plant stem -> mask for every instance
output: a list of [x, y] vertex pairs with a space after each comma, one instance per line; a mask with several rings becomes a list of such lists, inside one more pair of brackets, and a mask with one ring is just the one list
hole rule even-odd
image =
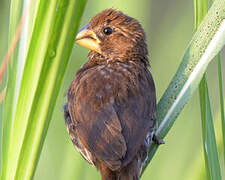
[[225, 118], [224, 105], [224, 101], [223, 86], [223, 81], [222, 68], [221, 63], [220, 52], [218, 55], [218, 71], [219, 87], [220, 101], [220, 105], [221, 119], [222, 133], [223, 141], [222, 141], [223, 146], [223, 150], [224, 164], [225, 162]]
[[[160, 138], [164, 138], [171, 128], [177, 117], [197, 87], [209, 63], [217, 54], [223, 47], [225, 43], [225, 0], [216, 0], [211, 7], [207, 15], [197, 30], [188, 46], [181, 63], [177, 71], [169, 85], [167, 89], [160, 100], [157, 106], [157, 117], [159, 124], [159, 126], [156, 133]], [[149, 154], [149, 158], [146, 163], [145, 167], [143, 168], [143, 172], [153, 157], [158, 147], [157, 145], [153, 144], [150, 148]]]

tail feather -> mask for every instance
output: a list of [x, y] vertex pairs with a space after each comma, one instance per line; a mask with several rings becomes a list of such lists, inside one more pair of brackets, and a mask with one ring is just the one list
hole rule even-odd
[[111, 170], [106, 166], [102, 163], [100, 168], [99, 169], [101, 173], [102, 179], [103, 180], [139, 180], [139, 178], [141, 170], [140, 163], [139, 163], [137, 158], [133, 158], [135, 159], [129, 164], [125, 167], [119, 171], [113, 171]]
[[142, 166], [141, 168], [139, 161], [138, 163], [138, 158], [134, 158], [132, 162], [127, 165], [127, 166], [122, 169], [121, 170], [118, 174], [117, 172], [117, 179], [115, 180], [139, 180], [139, 178], [141, 170]]

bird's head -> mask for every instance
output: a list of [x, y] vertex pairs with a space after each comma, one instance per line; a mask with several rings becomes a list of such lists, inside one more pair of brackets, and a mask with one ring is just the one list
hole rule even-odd
[[140, 59], [147, 64], [148, 64], [147, 56], [148, 54], [147, 46], [145, 40], [145, 34], [142, 27], [137, 20], [126, 15], [119, 11], [112, 9], [107, 9], [98, 14], [91, 19], [90, 23], [81, 29], [76, 38], [76, 42], [81, 45], [89, 49], [93, 52], [97, 53], [101, 55], [106, 59], [111, 60], [116, 60], [123, 61], [135, 59]]

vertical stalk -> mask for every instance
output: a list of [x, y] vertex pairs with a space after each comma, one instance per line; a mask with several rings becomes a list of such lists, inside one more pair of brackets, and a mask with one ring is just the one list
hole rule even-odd
[[[14, 51], [13, 55], [11, 58], [11, 62], [8, 66], [7, 76], [7, 80], [6, 93], [5, 98], [3, 102], [3, 110], [2, 131], [2, 139], [1, 164], [1, 174], [0, 179], [6, 179], [5, 174], [8, 164], [8, 156], [9, 158], [8, 152], [10, 141], [11, 126], [12, 122], [10, 119], [14, 116], [13, 115], [15, 108], [15, 103], [14, 99], [16, 91], [16, 84], [15, 86], [17, 70], [18, 46], [17, 46]], [[10, 8], [9, 29], [9, 42], [8, 40], [9, 45], [11, 44], [14, 36], [15, 36], [17, 28], [18, 25], [22, 14], [23, 0], [11, 0]]]
[[[208, 91], [208, 87], [206, 78], [206, 74], [204, 74], [199, 86], [200, 103], [201, 111], [202, 129], [203, 143], [205, 162], [206, 171], [208, 179], [212, 180], [217, 179], [215, 180], [220, 180], [221, 178], [220, 166], [219, 161], [217, 147], [214, 129], [213, 121], [213, 117], [210, 105], [209, 95]], [[208, 0], [194, 0], [195, 10], [195, 29], [196, 31], [199, 25], [200, 25], [202, 20], [206, 14], [208, 10]]]
[[[8, 180], [20, 179], [25, 180], [32, 179], [42, 148], [55, 105], [56, 100], [58, 95], [68, 62], [73, 45], [76, 33], [79, 26], [86, 2], [86, 0], [39, 0], [37, 4], [35, 0], [32, 13], [28, 13], [29, 18], [26, 18], [27, 22], [26, 27], [29, 32], [23, 30], [23, 35], [18, 46], [19, 51], [21, 50], [20, 58], [17, 53], [9, 67], [7, 96], [5, 100], [3, 130], [3, 146], [2, 157], [4, 157], [2, 164], [1, 179]], [[23, 6], [23, 1], [11, 1], [12, 12]], [[12, 17], [12, 28], [17, 27]], [[19, 68], [21, 73], [21, 78], [18, 78], [18, 73]], [[21, 57], [25, 58], [25, 62], [21, 64]], [[18, 15], [13, 18], [21, 18]], [[32, 39], [29, 41], [29, 36]]]
[[224, 164], [225, 162], [225, 119], [224, 104], [223, 83], [223, 76], [222, 71], [221, 60], [221, 56], [219, 52], [217, 59], [218, 57], [217, 61], [218, 65], [218, 74], [219, 86], [220, 102], [221, 119], [222, 133], [222, 140], [223, 138], [222, 142], [223, 150]]
[[[177, 117], [191, 96], [198, 86], [208, 65], [224, 46], [225, 44], [225, 0], [215, 0], [203, 22], [199, 26], [188, 46], [185, 52], [181, 62], [174, 76], [165, 92], [157, 105], [157, 117], [159, 124], [156, 134], [163, 139], [167, 134], [173, 125]], [[146, 167], [150, 162], [159, 147], [155, 144], [152, 144], [149, 153], [149, 157], [143, 170], [144, 171]]]

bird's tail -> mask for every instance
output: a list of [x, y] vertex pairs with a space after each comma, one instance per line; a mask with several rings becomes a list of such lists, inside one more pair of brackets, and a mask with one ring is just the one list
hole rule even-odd
[[140, 163], [137, 158], [134, 158], [132, 162], [130, 163], [119, 172], [117, 174], [117, 179], [115, 180], [139, 180], [139, 178], [141, 171], [142, 168]]
[[[104, 163], [104, 162], [99, 163], [98, 169], [100, 170], [102, 178], [102, 180], [138, 180], [140, 179], [140, 175], [142, 171], [142, 168], [145, 163], [146, 159], [147, 161], [148, 155], [149, 147], [144, 144], [143, 144], [139, 151], [138, 150], [137, 154], [131, 162], [126, 166], [119, 170], [112, 171], [112, 170], [107, 167]], [[154, 134], [153, 133], [152, 141], [156, 144], [161, 145], [159, 144], [164, 144], [165, 142]]]
[[139, 163], [137, 159], [135, 158], [132, 162], [125, 167], [119, 171], [113, 171], [106, 167], [107, 166], [102, 166], [100, 169], [101, 174], [102, 178], [102, 180], [139, 180], [140, 172], [141, 172], [141, 168]]

